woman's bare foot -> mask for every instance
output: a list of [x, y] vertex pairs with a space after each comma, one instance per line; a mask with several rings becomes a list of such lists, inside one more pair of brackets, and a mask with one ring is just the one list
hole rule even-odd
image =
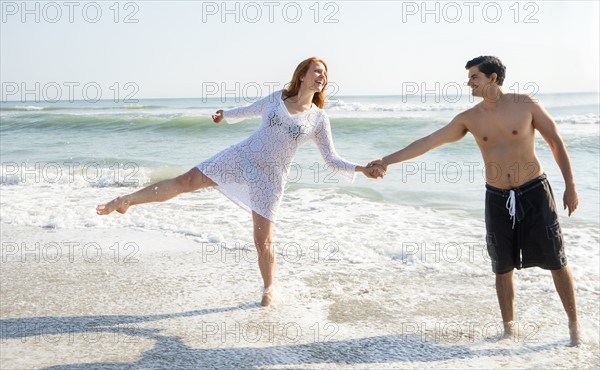
[[122, 214], [126, 213], [127, 209], [129, 208], [130, 204], [129, 200], [124, 197], [118, 197], [105, 204], [98, 205], [95, 212], [99, 215], [106, 215], [111, 213], [116, 210], [118, 212]]
[[266, 307], [271, 305], [273, 300], [273, 290], [272, 286], [268, 288], [264, 288], [262, 300], [261, 302], [261, 306]]
[[571, 346], [578, 346], [582, 343], [582, 339], [580, 333], [580, 327], [578, 321], [574, 321], [574, 322], [570, 321], [569, 323], [570, 343]]

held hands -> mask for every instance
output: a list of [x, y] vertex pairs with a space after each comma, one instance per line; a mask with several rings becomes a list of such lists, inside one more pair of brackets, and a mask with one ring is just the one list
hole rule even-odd
[[368, 178], [374, 178], [372, 179], [382, 178], [386, 175], [387, 167], [382, 160], [376, 160], [370, 162], [366, 167], [362, 167], [361, 170]]
[[216, 113], [211, 116], [213, 120], [214, 123], [218, 124], [222, 121], [224, 117], [223, 114], [223, 110], [217, 110]]

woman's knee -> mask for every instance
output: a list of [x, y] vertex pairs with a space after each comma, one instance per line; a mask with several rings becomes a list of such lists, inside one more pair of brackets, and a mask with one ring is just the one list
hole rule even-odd
[[262, 249], [266, 246], [270, 246], [272, 241], [273, 225], [271, 221], [253, 211], [253, 218], [254, 230], [253, 234], [255, 243], [259, 249], [259, 245]]
[[178, 185], [182, 192], [191, 192], [204, 187], [215, 186], [216, 184], [211, 179], [204, 175], [201, 171], [196, 168], [194, 168], [179, 176], [175, 179]]
[[190, 171], [176, 177], [175, 180], [180, 191], [183, 192], [188, 192], [193, 191], [192, 185], [193, 183], [193, 176]]
[[257, 249], [260, 250], [264, 250], [271, 247], [272, 245], [272, 236], [269, 230], [263, 230], [255, 228], [254, 235], [254, 241]]
[[272, 243], [272, 236], [270, 232], [262, 232], [260, 231], [256, 232], [255, 230], [254, 237], [255, 247], [259, 253], [267, 252], [271, 250], [273, 246]]
[[255, 239], [255, 245], [257, 252], [259, 258], [261, 259], [266, 257], [273, 261], [275, 257], [275, 253], [273, 248], [273, 244], [268, 240], [267, 239], [263, 240], [259, 240]]

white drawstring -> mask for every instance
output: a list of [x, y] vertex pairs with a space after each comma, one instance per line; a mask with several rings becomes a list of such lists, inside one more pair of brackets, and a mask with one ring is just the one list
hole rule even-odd
[[514, 229], [514, 227], [516, 219], [516, 199], [514, 190], [510, 190], [508, 199], [506, 203], [506, 208], [508, 209], [510, 217], [513, 221], [512, 229]]

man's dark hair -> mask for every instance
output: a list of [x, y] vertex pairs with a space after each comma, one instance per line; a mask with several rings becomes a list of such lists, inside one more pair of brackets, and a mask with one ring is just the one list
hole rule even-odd
[[483, 73], [489, 78], [492, 73], [496, 73], [497, 75], [496, 83], [501, 87], [505, 78], [506, 67], [502, 63], [498, 57], [492, 56], [479, 56], [467, 62], [465, 68], [469, 69], [474, 66], [478, 66], [479, 71]]

